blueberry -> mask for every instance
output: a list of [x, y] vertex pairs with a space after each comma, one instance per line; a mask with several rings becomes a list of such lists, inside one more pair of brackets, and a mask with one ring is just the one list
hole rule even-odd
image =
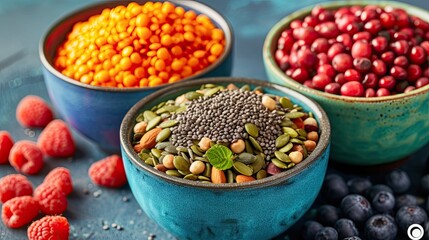
[[345, 196], [341, 202], [340, 208], [342, 212], [344, 217], [348, 218], [353, 221], [354, 221], [357, 226], [362, 226], [366, 221], [372, 214], [373, 211], [369, 202], [366, 198], [360, 195], [356, 194], [353, 194]]
[[337, 240], [338, 238], [338, 234], [336, 230], [334, 228], [330, 227], [325, 227], [323, 228], [317, 232], [314, 238], [314, 240]]
[[303, 234], [303, 239], [306, 240], [313, 240], [317, 232], [323, 228], [323, 225], [315, 221], [309, 220], [304, 223], [302, 232]]
[[421, 180], [421, 184], [420, 182], [422, 193], [425, 195], [429, 195], [429, 174], [427, 174], [423, 176]]
[[374, 185], [367, 189], [366, 193], [366, 197], [369, 199], [373, 199], [377, 193], [382, 191], [389, 192], [393, 194], [393, 190], [389, 187], [387, 185], [381, 184], [376, 184], [378, 185]]
[[395, 199], [392, 193], [384, 191], [380, 191], [382, 192], [378, 192], [372, 201], [372, 206], [375, 211], [379, 213], [388, 213], [392, 211], [394, 209], [395, 205]]
[[347, 237], [359, 236], [359, 232], [354, 223], [352, 220], [344, 218], [342, 218], [337, 220], [334, 226], [338, 233], [339, 239], [343, 239]]
[[357, 236], [351, 236], [353, 237], [348, 237], [341, 239], [344, 240], [363, 240]]
[[404, 206], [417, 206], [417, 198], [413, 195], [407, 194], [403, 194], [405, 195], [401, 195], [397, 197], [396, 196], [395, 203], [395, 208], [396, 210], [399, 209]]
[[367, 240], [393, 240], [396, 238], [397, 232], [397, 227], [393, 218], [389, 215], [379, 214], [380, 215], [375, 215], [368, 219], [368, 220], [365, 225], [364, 232], [365, 236]]
[[331, 203], [339, 203], [343, 197], [347, 195], [348, 193], [348, 189], [347, 185], [342, 177], [336, 174], [330, 174], [325, 177], [324, 182], [322, 188], [322, 193], [326, 200]]
[[366, 178], [359, 177], [355, 177], [347, 181], [347, 185], [349, 189], [350, 194], [351, 193], [363, 195], [368, 188], [372, 186], [372, 184], [370, 180]]
[[427, 220], [427, 215], [425, 211], [421, 207], [417, 206], [404, 206], [399, 209], [396, 214], [396, 221], [400, 230], [404, 233], [406, 234], [407, 232], [408, 227], [413, 224], [419, 224], [423, 226]]
[[340, 210], [334, 206], [326, 204], [327, 205], [323, 205], [318, 208], [316, 216], [317, 221], [318, 221], [325, 226], [333, 226], [336, 221], [340, 218]]
[[403, 193], [407, 191], [410, 187], [411, 183], [410, 179], [408, 175], [405, 171], [401, 170], [398, 169], [391, 172], [386, 176], [386, 181], [387, 185], [391, 187], [395, 194], [396, 193]]

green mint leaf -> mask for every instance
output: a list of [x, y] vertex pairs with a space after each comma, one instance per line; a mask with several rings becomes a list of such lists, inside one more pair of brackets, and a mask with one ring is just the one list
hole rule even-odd
[[225, 170], [230, 168], [234, 165], [232, 160], [233, 154], [231, 150], [227, 147], [222, 145], [216, 144], [209, 149], [207, 150], [206, 155], [208, 159], [210, 164], [220, 170]]

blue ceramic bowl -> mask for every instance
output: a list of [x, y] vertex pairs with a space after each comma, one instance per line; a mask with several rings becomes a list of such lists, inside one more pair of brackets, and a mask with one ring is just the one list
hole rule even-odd
[[[406, 157], [426, 145], [429, 141], [429, 85], [413, 91], [389, 96], [365, 98], [341, 96], [327, 93], [306, 87], [286, 75], [275, 62], [274, 55], [277, 43], [282, 31], [288, 27], [292, 20], [301, 19], [310, 14], [312, 6], [297, 11], [289, 15], [273, 26], [266, 37], [263, 49], [263, 60], [268, 78], [272, 82], [283, 85], [299, 92], [317, 101], [327, 113], [332, 125], [332, 145], [331, 158], [340, 163], [365, 166], [387, 164], [391, 163]], [[429, 11], [403, 3], [391, 1], [379, 1], [375, 2], [363, 1], [346, 1], [344, 2], [332, 2], [320, 4], [326, 8], [335, 9], [345, 6], [376, 4], [382, 7], [389, 6], [406, 10], [410, 14], [429, 22]]]
[[[88, 6], [78, 10], [55, 22], [41, 39], [39, 47], [39, 53], [43, 68], [44, 77], [49, 95], [56, 108], [62, 116], [72, 127], [104, 149], [110, 151], [119, 151], [120, 147], [119, 138], [119, 127], [126, 112], [139, 100], [153, 92], [170, 84], [155, 87], [135, 88], [119, 88], [97, 87], [82, 83], [65, 76], [53, 67], [53, 60], [59, 45], [63, 42], [73, 26], [76, 22], [87, 20], [91, 16], [101, 13], [102, 9], [115, 7], [120, 4], [126, 5], [128, 1], [111, 2], [107, 1]], [[206, 5], [193, 1], [184, 1], [172, 0], [171, 2], [188, 10], [192, 9], [197, 13], [202, 13], [211, 18], [214, 23], [224, 31], [226, 42], [225, 51], [217, 61], [202, 71], [181, 81], [202, 77], [227, 76], [231, 75], [232, 65], [233, 33], [231, 25], [222, 15]], [[147, 1], [134, 1], [142, 4]]]
[[[134, 195], [140, 205], [147, 215], [165, 229], [180, 239], [269, 239], [285, 231], [301, 217], [311, 206], [320, 190], [326, 170], [330, 151], [330, 125], [327, 116], [318, 104], [298, 93], [284, 87], [266, 82], [254, 80], [237, 78], [211, 78], [179, 83], [160, 90], [139, 101], [126, 115], [122, 123], [120, 135], [121, 139], [122, 156], [129, 184]], [[157, 170], [141, 161], [135, 152], [131, 143], [133, 127], [137, 116], [142, 111], [150, 108], [163, 101], [174, 98], [186, 92], [198, 89], [203, 84], [208, 83], [224, 85], [232, 83], [238, 86], [247, 84], [252, 87], [261, 86], [265, 92], [288, 97], [308, 111], [312, 112], [319, 123], [321, 133], [319, 142], [315, 150], [309, 155], [307, 159], [290, 170], [264, 179], [245, 183], [223, 184], [209, 184], [173, 177]]]

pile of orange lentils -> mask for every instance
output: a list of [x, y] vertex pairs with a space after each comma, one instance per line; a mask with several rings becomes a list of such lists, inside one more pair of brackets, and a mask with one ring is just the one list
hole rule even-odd
[[223, 31], [215, 26], [208, 16], [201, 14], [197, 15], [194, 11], [185, 9], [168, 2], [148, 2], [143, 5], [134, 2], [124, 6], [120, 6], [110, 9], [104, 9], [101, 14], [90, 17], [88, 21], [76, 23], [64, 43], [58, 49], [54, 64], [56, 69], [68, 77], [93, 86], [124, 87], [139, 87], [156, 86], [167, 83], [172, 83], [197, 73], [213, 63], [223, 54], [225, 45], [225, 39]]

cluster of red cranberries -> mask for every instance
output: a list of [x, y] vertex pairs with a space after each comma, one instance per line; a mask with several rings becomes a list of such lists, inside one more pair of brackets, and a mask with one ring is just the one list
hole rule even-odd
[[286, 75], [308, 87], [343, 96], [366, 97], [384, 96], [411, 91], [429, 84], [429, 23], [417, 17], [408, 15], [406, 11], [389, 7], [381, 8], [377, 6], [370, 5], [363, 7], [359, 6], [345, 7], [335, 10], [330, 10], [317, 6], [313, 8], [310, 15], [301, 20], [295, 20], [291, 22], [289, 28], [283, 31], [278, 41], [275, 56], [276, 62]]

